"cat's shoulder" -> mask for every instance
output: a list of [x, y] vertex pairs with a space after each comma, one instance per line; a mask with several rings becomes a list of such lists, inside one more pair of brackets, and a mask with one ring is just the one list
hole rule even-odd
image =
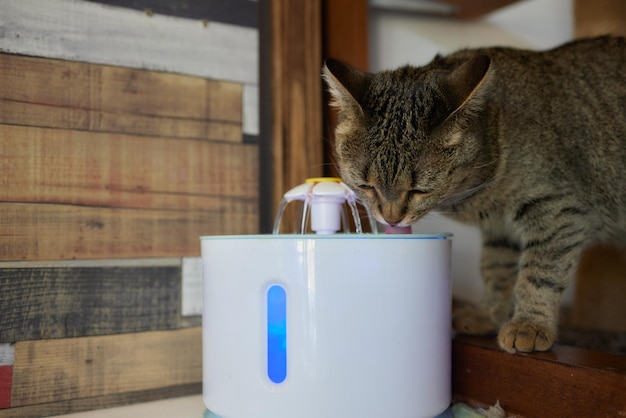
[[604, 49], [610, 49], [614, 48], [621, 49], [626, 48], [626, 37], [608, 35], [588, 38], [582, 38], [574, 40], [552, 49], [546, 52], [558, 52], [581, 51]]
[[537, 50], [508, 47], [493, 47], [473, 48], [463, 49], [444, 57], [440, 56], [436, 57], [434, 62], [442, 62], [447, 61], [452, 62], [459, 61], [480, 55], [486, 55], [495, 60], [505, 60], [508, 58], [513, 58], [539, 56], [547, 57], [570, 56], [582, 56], [591, 54], [614, 53], [621, 55], [626, 55], [626, 37], [606, 35], [605, 36], [577, 39], [547, 50]]
[[464, 49], [445, 56], [437, 56], [430, 64], [431, 68], [440, 69], [451, 69], [460, 65], [464, 62], [480, 55], [487, 56], [492, 64], [492, 69], [498, 69], [503, 72], [503, 76], [534, 70], [541, 72], [550, 71], [556, 68], [566, 69], [600, 66], [608, 68], [620, 68], [626, 64], [626, 38], [617, 36], [602, 36], [600, 37], [578, 39], [547, 50], [536, 50], [508, 47], [492, 47]]

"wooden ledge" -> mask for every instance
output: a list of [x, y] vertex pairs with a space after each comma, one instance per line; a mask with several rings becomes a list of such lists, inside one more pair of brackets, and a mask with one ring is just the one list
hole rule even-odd
[[549, 353], [509, 354], [498, 348], [494, 337], [486, 338], [458, 336], [453, 341], [453, 394], [456, 401], [461, 401], [477, 406], [494, 405], [498, 400], [508, 415], [515, 414], [519, 417], [590, 417], [626, 417], [626, 357], [562, 345], [555, 346]]

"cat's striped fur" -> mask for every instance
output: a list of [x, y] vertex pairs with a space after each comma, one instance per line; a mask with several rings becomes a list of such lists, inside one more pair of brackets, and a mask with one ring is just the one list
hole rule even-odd
[[539, 52], [501, 48], [466, 50], [444, 57], [437, 57], [425, 67], [405, 67], [376, 74], [363, 73], [333, 60], [328, 62], [323, 71], [336, 107], [340, 110], [336, 136], [336, 157], [342, 178], [368, 204], [380, 222], [396, 225], [409, 225], [433, 209], [462, 221], [479, 225], [483, 233], [482, 274], [486, 285], [482, 306], [455, 313], [455, 327], [462, 332], [476, 334], [498, 333], [499, 344], [507, 351], [549, 350], [555, 340], [560, 298], [574, 276], [582, 249], [593, 242], [623, 241], [626, 236], [626, 40], [615, 36], [577, 41], [549, 51]]

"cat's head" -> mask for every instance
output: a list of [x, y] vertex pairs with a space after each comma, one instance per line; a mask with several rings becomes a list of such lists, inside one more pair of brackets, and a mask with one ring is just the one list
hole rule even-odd
[[338, 108], [338, 121], [335, 137], [335, 155], [342, 180], [355, 191], [379, 221], [385, 224], [408, 226], [434, 208], [443, 210], [484, 180], [476, 171], [478, 165], [488, 164], [482, 139], [485, 121], [482, 115], [490, 72], [490, 59], [484, 55], [468, 59], [450, 63], [439, 57], [426, 67], [417, 68], [408, 66], [375, 74], [364, 73], [334, 60], [328, 60], [322, 71], [332, 97], [331, 104]]

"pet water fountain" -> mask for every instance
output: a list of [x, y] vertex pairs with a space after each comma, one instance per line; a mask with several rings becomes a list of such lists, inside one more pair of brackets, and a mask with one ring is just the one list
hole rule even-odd
[[[449, 406], [451, 394], [450, 379], [450, 253], [451, 243], [448, 235], [427, 235], [362, 233], [356, 195], [338, 179], [312, 179], [286, 193], [279, 209], [273, 235], [209, 236], [201, 238], [204, 281], [203, 342], [203, 398], [210, 417], [229, 418], [415, 418], [437, 416]], [[298, 233], [279, 234], [283, 209], [293, 201], [301, 205]], [[355, 232], [349, 231], [351, 218]]]

